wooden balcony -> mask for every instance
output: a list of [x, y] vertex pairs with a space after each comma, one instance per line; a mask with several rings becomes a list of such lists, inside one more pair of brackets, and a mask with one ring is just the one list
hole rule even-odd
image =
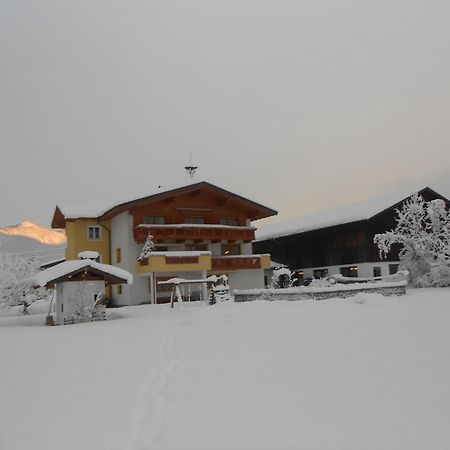
[[250, 242], [255, 239], [255, 228], [251, 227], [228, 226], [222, 225], [205, 225], [183, 224], [165, 225], [139, 225], [134, 228], [134, 237], [135, 241], [140, 243], [144, 242], [149, 233], [153, 236], [153, 241], [180, 240], [208, 241], [217, 242], [224, 240]]
[[211, 270], [211, 256], [209, 252], [182, 252], [185, 254], [178, 254], [178, 252], [170, 252], [175, 255], [170, 255], [163, 252], [154, 252], [151, 256], [140, 261], [138, 261], [137, 270], [139, 274], [146, 274], [150, 272], [162, 272], [195, 271]]
[[244, 269], [266, 269], [270, 267], [270, 255], [239, 255], [235, 256], [230, 256], [212, 257], [212, 266], [211, 270], [215, 272], [225, 271], [232, 271]]

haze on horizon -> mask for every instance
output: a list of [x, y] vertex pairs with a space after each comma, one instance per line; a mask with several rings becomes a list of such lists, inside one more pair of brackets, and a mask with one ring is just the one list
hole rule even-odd
[[272, 0], [110, 1], [86, 0], [72, 1], [42, 0], [38, 2], [0, 0], [0, 206], [0, 227], [28, 220], [48, 226], [57, 202], [107, 206], [122, 198], [151, 194], [156, 187], [190, 182], [183, 168], [191, 151], [200, 168], [196, 180], [206, 180], [279, 210], [279, 219], [298, 216], [333, 206], [359, 201], [393, 190], [429, 186], [450, 197], [450, 2], [442, 0], [356, 0], [324, 1]]

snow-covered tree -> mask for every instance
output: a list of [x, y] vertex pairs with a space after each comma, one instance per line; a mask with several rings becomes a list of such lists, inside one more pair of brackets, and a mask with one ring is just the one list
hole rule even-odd
[[43, 299], [49, 297], [49, 292], [44, 288], [34, 288], [32, 278], [40, 269], [37, 261], [34, 256], [29, 259], [20, 258], [4, 253], [0, 253], [0, 308], [4, 309], [16, 306], [21, 306], [24, 314], [28, 314], [28, 307], [37, 300]]
[[417, 286], [450, 286], [450, 212], [446, 209], [445, 202], [439, 199], [425, 202], [421, 196], [416, 193], [407, 200], [401, 209], [396, 211], [396, 229], [384, 233], [375, 235], [374, 242], [378, 245], [381, 257], [386, 257], [393, 245], [397, 244], [401, 246], [399, 254], [400, 268], [408, 271], [412, 283]]
[[287, 267], [281, 267], [274, 270], [273, 273], [270, 284], [270, 288], [275, 289], [281, 289], [285, 288], [292, 287], [292, 273]]
[[153, 236], [149, 233], [144, 244], [139, 257], [138, 260], [140, 261], [149, 257], [155, 246], [153, 239]]

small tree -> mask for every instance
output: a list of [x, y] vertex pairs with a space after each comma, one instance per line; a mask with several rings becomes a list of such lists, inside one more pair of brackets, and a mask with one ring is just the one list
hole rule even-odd
[[27, 260], [22, 258], [15, 257], [8, 254], [0, 253], [0, 308], [5, 309], [21, 305], [23, 314], [27, 314], [30, 306], [37, 300], [43, 299], [49, 297], [49, 292], [44, 288], [34, 288], [32, 278], [40, 269], [37, 261], [34, 256]]
[[374, 241], [378, 246], [382, 258], [387, 256], [393, 245], [398, 244], [402, 246], [399, 255], [401, 269], [407, 269], [412, 283], [417, 286], [450, 286], [450, 214], [442, 200], [434, 200], [426, 203], [421, 196], [416, 193], [407, 200], [401, 209], [396, 211], [396, 229], [384, 233], [375, 235]]
[[155, 246], [153, 239], [153, 236], [149, 233], [144, 244], [139, 257], [138, 260], [140, 261], [149, 257]]
[[98, 305], [102, 303], [103, 299], [103, 292], [100, 292], [95, 296], [85, 291], [83, 286], [80, 291], [78, 297], [74, 297], [69, 301], [73, 304], [75, 314], [79, 317], [81, 321], [90, 321], [94, 320], [94, 315], [95, 309]]
[[281, 267], [274, 270], [273, 273], [270, 284], [270, 288], [277, 289], [281, 289], [285, 288], [292, 287], [292, 273], [289, 269], [284, 267]]

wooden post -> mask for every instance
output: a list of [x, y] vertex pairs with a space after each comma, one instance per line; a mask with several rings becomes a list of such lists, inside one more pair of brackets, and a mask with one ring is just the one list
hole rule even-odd
[[151, 272], [149, 276], [150, 284], [150, 302], [151, 304], [155, 304], [157, 303], [156, 290], [156, 276], [155, 272]]
[[[209, 299], [208, 298], [208, 286], [207, 282], [203, 283], [202, 282], [201, 289], [202, 293], [202, 297], [203, 301], [207, 303]], [[208, 278], [207, 277], [207, 271], [202, 271], [201, 276], [204, 279]]]

